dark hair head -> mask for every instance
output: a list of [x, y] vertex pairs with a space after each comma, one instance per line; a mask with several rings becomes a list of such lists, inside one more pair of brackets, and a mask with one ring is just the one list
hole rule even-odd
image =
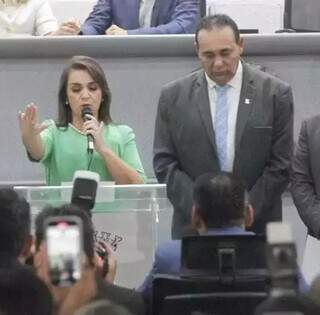
[[63, 72], [60, 79], [59, 91], [58, 98], [58, 118], [57, 125], [61, 127], [67, 127], [68, 123], [72, 122], [72, 114], [70, 106], [67, 104], [67, 86], [69, 78], [69, 75], [72, 70], [82, 70], [87, 71], [92, 78], [99, 86], [102, 92], [102, 102], [101, 102], [98, 114], [98, 120], [102, 121], [106, 124], [112, 121], [110, 113], [111, 93], [103, 70], [96, 60], [90, 57], [86, 56], [74, 56], [69, 62]]
[[201, 19], [197, 27], [195, 34], [195, 41], [198, 46], [198, 35], [201, 30], [205, 30], [210, 31], [214, 29], [221, 29], [225, 27], [230, 27], [233, 31], [236, 43], [239, 43], [240, 39], [240, 33], [237, 25], [233, 19], [227, 15], [223, 14], [215, 14], [217, 15], [206, 16]]
[[51, 315], [53, 308], [53, 300], [48, 288], [31, 270], [23, 266], [6, 269], [0, 269], [0, 310], [1, 314], [12, 315], [32, 314], [35, 315]]
[[245, 217], [245, 208], [248, 202], [247, 198], [248, 198], [244, 183], [241, 180], [230, 173], [223, 172], [217, 175], [211, 174], [203, 174], [196, 179], [194, 189], [194, 203], [199, 214], [206, 224], [208, 228], [220, 228], [230, 226], [235, 226], [243, 224]]
[[3, 254], [11, 255], [15, 257], [19, 256], [30, 234], [31, 227], [30, 206], [28, 202], [22, 197], [17, 194], [13, 189], [9, 188], [2, 188], [0, 191], [0, 252]]
[[36, 249], [37, 251], [41, 244], [44, 239], [44, 224], [45, 220], [51, 217], [60, 216], [75, 216], [80, 218], [82, 222], [83, 226], [83, 249], [87, 257], [92, 264], [94, 256], [94, 231], [92, 222], [87, 213], [76, 206], [70, 204], [66, 204], [59, 207], [55, 207], [49, 206], [45, 207], [37, 216], [35, 222]]

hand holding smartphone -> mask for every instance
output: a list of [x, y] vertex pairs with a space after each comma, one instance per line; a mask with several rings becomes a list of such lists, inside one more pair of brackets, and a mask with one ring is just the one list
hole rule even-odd
[[100, 271], [102, 276], [106, 281], [110, 283], [114, 283], [115, 278], [117, 269], [117, 260], [113, 251], [111, 247], [106, 241], [101, 241], [101, 240], [97, 242], [95, 246], [95, 250], [99, 258], [97, 262], [97, 266]]

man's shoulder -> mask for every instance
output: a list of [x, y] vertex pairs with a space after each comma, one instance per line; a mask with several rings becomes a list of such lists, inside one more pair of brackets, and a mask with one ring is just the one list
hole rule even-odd
[[244, 72], [246, 72], [251, 76], [253, 81], [262, 80], [260, 81], [266, 82], [270, 82], [275, 85], [278, 85], [289, 88], [290, 86], [289, 84], [278, 77], [274, 74], [270, 73], [268, 69], [265, 69], [259, 65], [250, 64], [243, 62], [243, 66]]
[[157, 267], [158, 272], [163, 273], [167, 273], [174, 274], [178, 272], [179, 272], [180, 267], [181, 251], [181, 241], [179, 240], [172, 240], [161, 244], [158, 247], [155, 254], [155, 263]]
[[304, 120], [307, 123], [305, 124], [312, 125], [317, 124], [315, 125], [319, 126], [320, 120], [320, 114], [316, 114], [318, 115], [315, 115]]
[[302, 122], [302, 125], [305, 125], [309, 132], [313, 132], [320, 129], [320, 114], [316, 115], [315, 115], [306, 119]]
[[198, 69], [184, 76], [174, 80], [168, 83], [163, 86], [163, 90], [167, 90], [176, 89], [183, 87], [183, 88], [188, 87], [193, 85], [204, 77], [204, 72], [202, 69]]
[[181, 241], [179, 240], [170, 240], [160, 244], [157, 248], [156, 253], [156, 255], [160, 256], [164, 256], [164, 257], [168, 255], [177, 253], [178, 251], [180, 254], [181, 246]]

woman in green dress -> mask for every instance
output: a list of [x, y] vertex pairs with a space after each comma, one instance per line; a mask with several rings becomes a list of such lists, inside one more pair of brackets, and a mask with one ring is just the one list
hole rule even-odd
[[[60, 81], [58, 108], [58, 121], [49, 120], [39, 123], [37, 106], [33, 103], [27, 105], [24, 111], [19, 113], [19, 120], [22, 139], [31, 161], [39, 161], [44, 165], [46, 173], [46, 181], [48, 185], [59, 185], [63, 182], [71, 182], [76, 170], [89, 170], [99, 173], [101, 181], [113, 181], [117, 184], [142, 184], [145, 180], [145, 175], [135, 142], [135, 135], [130, 127], [113, 123], [110, 114], [111, 95], [104, 72], [99, 64], [92, 58], [84, 56], [74, 56], [63, 71]], [[94, 150], [87, 150], [88, 143], [87, 134], [93, 137]], [[84, 108], [88, 111], [83, 118]]]

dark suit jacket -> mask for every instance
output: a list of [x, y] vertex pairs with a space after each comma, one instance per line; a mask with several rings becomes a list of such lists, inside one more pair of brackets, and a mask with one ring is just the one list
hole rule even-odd
[[124, 307], [130, 311], [134, 315], [143, 315], [145, 311], [144, 303], [142, 297], [140, 293], [134, 290], [108, 283], [102, 280], [100, 276], [97, 276], [97, 294], [94, 300], [106, 299], [113, 303], [120, 305]]
[[140, 0], [99, 0], [81, 28], [83, 35], [94, 35], [105, 34], [106, 29], [114, 24], [127, 30], [129, 35], [154, 34], [175, 34], [194, 33], [199, 16], [199, 0], [156, 0], [153, 10], [151, 20], [151, 27], [146, 27], [140, 28], [139, 21], [139, 16]]
[[[255, 218], [253, 230], [258, 233], [264, 233], [266, 223], [275, 220], [281, 220], [281, 195], [288, 183], [293, 141], [293, 102], [291, 89], [288, 84], [266, 73], [253, 68], [243, 62], [243, 79], [236, 125], [234, 172], [244, 179], [250, 192], [251, 201], [255, 210]], [[220, 168], [216, 150], [215, 137], [211, 118], [207, 88], [207, 84], [203, 69], [167, 85], [162, 89], [157, 112], [154, 141], [154, 168], [157, 179], [161, 183], [167, 183], [167, 194], [174, 207], [174, 213], [172, 231], [174, 237], [181, 237], [183, 227], [190, 223], [190, 215], [192, 204], [193, 184], [195, 179], [200, 175], [207, 172], [219, 173]]]
[[320, 156], [320, 115], [307, 119], [302, 124], [295, 156], [292, 166], [291, 187], [291, 191], [294, 202], [298, 210], [300, 217], [308, 228], [310, 234], [317, 238], [320, 238], [320, 168], [320, 164], [319, 160]]

